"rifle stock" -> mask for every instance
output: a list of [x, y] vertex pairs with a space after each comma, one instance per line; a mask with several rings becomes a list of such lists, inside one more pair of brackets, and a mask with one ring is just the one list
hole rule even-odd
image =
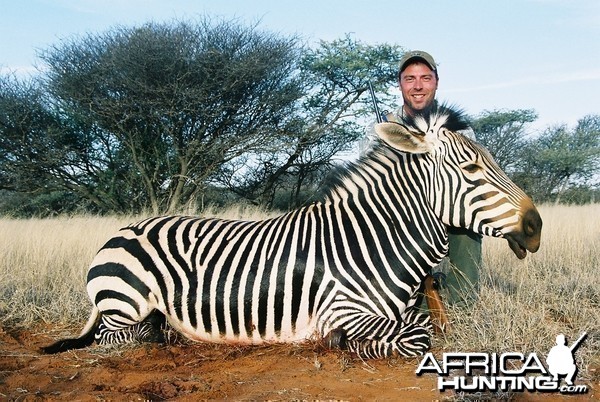
[[438, 289], [438, 285], [434, 278], [430, 275], [427, 275], [425, 279], [425, 289], [424, 293], [428, 308], [429, 309], [434, 331], [437, 334], [446, 333], [450, 331], [450, 324], [445, 307], [443, 303]]

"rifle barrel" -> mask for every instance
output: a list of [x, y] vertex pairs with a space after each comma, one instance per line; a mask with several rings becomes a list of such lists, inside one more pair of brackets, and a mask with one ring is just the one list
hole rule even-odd
[[381, 123], [383, 120], [380, 112], [378, 106], [376, 98], [373, 87], [370, 81], [369, 80], [368, 85], [368, 86], [374, 110], [376, 114], [376, 119], [377, 123]]

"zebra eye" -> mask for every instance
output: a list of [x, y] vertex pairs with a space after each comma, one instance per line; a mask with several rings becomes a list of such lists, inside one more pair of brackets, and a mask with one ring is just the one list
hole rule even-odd
[[482, 169], [481, 168], [478, 164], [474, 163], [468, 163], [462, 167], [463, 169], [469, 173], [475, 173]]

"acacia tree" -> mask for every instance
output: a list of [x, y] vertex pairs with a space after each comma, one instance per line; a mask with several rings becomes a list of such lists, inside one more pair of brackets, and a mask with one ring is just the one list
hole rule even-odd
[[300, 195], [329, 168], [333, 155], [348, 148], [363, 131], [355, 122], [370, 102], [365, 95], [369, 79], [380, 90], [395, 78], [396, 63], [401, 51], [395, 46], [367, 46], [348, 37], [330, 43], [324, 42], [315, 50], [305, 49], [296, 38], [283, 38], [228, 22], [213, 23], [206, 18], [197, 24], [148, 24], [135, 28], [118, 27], [101, 34], [92, 34], [59, 43], [40, 54], [46, 65], [40, 75], [38, 95], [22, 99], [28, 106], [10, 110], [17, 122], [20, 110], [36, 109], [43, 112], [52, 123], [30, 120], [15, 131], [9, 144], [21, 150], [31, 147], [18, 136], [27, 132], [33, 140], [51, 139], [26, 170], [11, 161], [14, 173], [43, 178], [38, 185], [28, 186], [46, 192], [50, 186], [65, 189], [94, 204], [99, 211], [128, 211], [149, 208], [155, 213], [175, 211], [201, 194], [207, 182], [225, 184], [239, 194], [257, 202], [270, 204], [277, 190], [283, 188], [291, 194], [291, 203], [299, 203]]
[[116, 151], [128, 158], [130, 170], [111, 173], [123, 175], [118, 179], [135, 193], [129, 195], [130, 208], [150, 207], [154, 213], [177, 210], [201, 191], [206, 180], [223, 163], [253, 149], [259, 149], [265, 144], [301, 93], [299, 84], [292, 74], [296, 67], [298, 47], [296, 38], [283, 38], [230, 22], [214, 23], [207, 18], [196, 24], [180, 23], [173, 25], [151, 23], [137, 28], [116, 28], [104, 34], [90, 35], [51, 47], [40, 56], [47, 63], [46, 84], [57, 109], [94, 128], [92, 146], [103, 149], [106, 154]]
[[[124, 202], [132, 192], [115, 180], [120, 171], [128, 171], [127, 158], [122, 158], [117, 151], [110, 149], [110, 142], [106, 146], [111, 152], [103, 152], [102, 148], [94, 144], [95, 128], [80, 124], [75, 116], [58, 113], [48, 105], [46, 93], [39, 83], [32, 81], [23, 82], [3, 76], [0, 80], [0, 189], [7, 190], [11, 197], [4, 198], [17, 200], [16, 210], [30, 209], [30, 213], [44, 213], [44, 202], [53, 202], [53, 211], [68, 211], [80, 208], [96, 210], [124, 210]], [[43, 200], [40, 206], [42, 210], [31, 210], [38, 198]], [[22, 202], [19, 194], [24, 195], [27, 202]]]
[[360, 118], [369, 115], [371, 120], [375, 119], [371, 101], [367, 93], [369, 81], [379, 93], [382, 101], [390, 101], [385, 92], [397, 80], [397, 65], [403, 49], [394, 45], [368, 45], [347, 36], [331, 42], [321, 41], [317, 48], [304, 50], [299, 66], [299, 77], [303, 85], [303, 97], [296, 102], [294, 112], [287, 115], [277, 134], [269, 146], [225, 165], [215, 181], [242, 196], [260, 203], [271, 205], [278, 191], [290, 195], [286, 206], [294, 206], [304, 202], [315, 185], [332, 166], [334, 156], [351, 148], [364, 133]]
[[591, 180], [600, 172], [600, 115], [589, 115], [579, 120], [575, 128], [571, 129], [565, 125], [558, 125], [547, 128], [539, 137], [532, 140], [523, 148], [514, 177], [516, 183], [520, 185], [535, 198], [540, 201], [554, 201], [559, 202], [563, 193], [571, 186], [589, 185]]
[[494, 157], [499, 166], [504, 170], [509, 172], [519, 163], [522, 150], [528, 142], [527, 135], [525, 131], [527, 124], [535, 121], [538, 117], [536, 112], [532, 109], [519, 109], [517, 110], [501, 110], [485, 111], [473, 118], [471, 124], [478, 141], [487, 148]]

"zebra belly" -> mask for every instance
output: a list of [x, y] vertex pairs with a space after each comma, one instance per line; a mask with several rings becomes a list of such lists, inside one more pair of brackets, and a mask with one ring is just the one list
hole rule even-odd
[[293, 342], [305, 339], [315, 331], [315, 326], [310, 309], [310, 292], [298, 289], [294, 292], [277, 282], [277, 275], [273, 273], [268, 276], [263, 274], [262, 280], [254, 270], [244, 270], [242, 274], [229, 272], [226, 278], [220, 281], [216, 275], [199, 275], [197, 287], [192, 295], [182, 295], [183, 309], [188, 314], [183, 314], [183, 319], [176, 319], [178, 314], [170, 314], [175, 320], [174, 324], [181, 332], [194, 339], [218, 342], [231, 342], [247, 344], [260, 344], [266, 342]]
[[298, 326], [295, 331], [282, 331], [275, 333], [260, 334], [257, 328], [249, 333], [243, 331], [240, 333], [231, 333], [207, 332], [198, 328], [194, 328], [188, 324], [172, 318], [168, 317], [169, 324], [176, 330], [189, 339], [196, 341], [229, 344], [258, 345], [268, 343], [290, 343], [301, 342], [315, 337], [317, 332], [316, 327], [313, 322], [309, 322], [302, 326]]

